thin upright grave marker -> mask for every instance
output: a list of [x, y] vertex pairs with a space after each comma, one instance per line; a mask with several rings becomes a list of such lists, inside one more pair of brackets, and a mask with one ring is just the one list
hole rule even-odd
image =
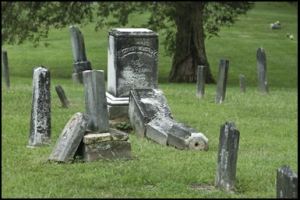
[[29, 145], [28, 147], [32, 148], [36, 146], [49, 146], [51, 143], [51, 108], [50, 99], [51, 101], [50, 94], [50, 71], [42, 66], [40, 67], [35, 67], [33, 73], [33, 87], [32, 104], [31, 113], [30, 132]]
[[276, 186], [277, 190], [276, 194], [276, 198], [298, 198], [298, 179], [297, 174], [295, 174], [293, 170], [287, 165], [285, 165], [277, 169], [277, 173]]
[[246, 89], [245, 88], [245, 82], [244, 75], [240, 74], [239, 77], [240, 89], [241, 93], [245, 93]]
[[205, 81], [206, 67], [204, 66], [198, 66], [197, 77], [197, 88], [196, 97], [199, 98], [200, 98], [204, 97], [205, 91]]
[[218, 103], [223, 103], [225, 100], [226, 91], [226, 87], [228, 75], [229, 64], [229, 60], [223, 59], [221, 59], [220, 62], [218, 74], [217, 89], [216, 93], [216, 97], [215, 102]]
[[72, 48], [74, 59], [73, 68], [74, 66], [74, 72], [76, 73], [72, 74], [72, 76], [73, 82], [76, 83], [82, 84], [83, 82], [82, 72], [86, 70], [92, 70], [91, 62], [87, 60], [85, 48], [84, 39], [82, 34], [79, 29], [75, 26], [70, 26], [70, 30], [71, 38]]
[[233, 192], [234, 186], [235, 188], [236, 169], [238, 152], [239, 140], [240, 133], [236, 128], [235, 124], [231, 121], [227, 121], [224, 125], [221, 126], [220, 130], [220, 134], [219, 143], [217, 168], [215, 184], [216, 187], [223, 189], [227, 192]]
[[96, 133], [109, 132], [109, 117], [108, 113], [105, 86], [104, 71], [102, 70], [87, 70], [83, 72], [83, 77], [85, 94], [85, 98], [86, 112], [89, 118], [88, 121], [87, 129], [91, 131]]
[[8, 63], [7, 51], [6, 50], [2, 50], [2, 54], [4, 69], [4, 75], [6, 87], [9, 88], [10, 86], [9, 74]]
[[257, 60], [258, 78], [258, 82], [259, 92], [263, 94], [268, 94], [268, 87], [267, 76], [266, 59], [266, 55], [264, 49], [261, 47], [259, 47], [257, 51], [257, 55], [256, 56]]

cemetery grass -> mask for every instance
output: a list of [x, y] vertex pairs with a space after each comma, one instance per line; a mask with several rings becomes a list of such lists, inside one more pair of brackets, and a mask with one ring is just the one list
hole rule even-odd
[[[46, 163], [61, 132], [68, 121], [76, 112], [85, 112], [84, 85], [74, 85], [71, 79], [73, 58], [68, 27], [62, 30], [53, 30], [47, 39], [50, 44], [47, 48], [43, 46], [34, 49], [29, 42], [19, 46], [1, 46], [8, 52], [10, 81], [10, 88], [6, 88], [3, 76], [2, 77], [2, 198], [169, 198], [276, 198], [276, 169], [287, 164], [298, 174], [298, 130], [297, 45], [297, 9], [285, 3], [260, 2], [246, 17], [242, 15], [234, 27], [221, 29], [220, 38], [206, 39], [206, 50], [213, 74], [216, 80], [220, 58], [230, 59], [230, 63], [225, 103], [215, 104], [216, 84], [205, 85], [205, 97], [201, 99], [196, 98], [196, 84], [166, 83], [172, 58], [163, 56], [163, 47], [160, 45], [159, 64], [159, 87], [164, 93], [175, 120], [182, 122], [203, 133], [209, 140], [209, 150], [204, 152], [181, 150], [168, 146], [163, 146], [148, 139], [137, 136], [133, 132], [129, 133], [133, 159], [103, 160], [91, 163], [81, 163], [79, 159], [69, 164]], [[32, 67], [41, 65], [50, 69], [51, 81], [51, 146], [40, 148], [28, 148], [32, 94]], [[240, 137], [237, 164], [235, 194], [229, 194], [214, 188], [220, 130], [220, 126], [231, 119], [240, 132]], [[107, 56], [107, 30], [93, 32], [93, 24], [80, 28], [84, 36], [88, 60], [92, 62], [93, 69], [106, 70]], [[256, 51], [258, 47], [263, 47], [266, 52], [269, 88], [269, 95], [258, 94], [257, 79]], [[63, 108], [55, 90], [55, 85], [61, 85], [70, 101], [70, 109]], [[239, 91], [238, 74], [244, 74], [246, 82], [246, 94]], [[269, 30], [268, 25], [278, 20], [282, 23], [282, 30]], [[294, 40], [287, 39], [286, 33], [294, 34]], [[139, 16], [139, 20], [144, 20], [148, 14]]]

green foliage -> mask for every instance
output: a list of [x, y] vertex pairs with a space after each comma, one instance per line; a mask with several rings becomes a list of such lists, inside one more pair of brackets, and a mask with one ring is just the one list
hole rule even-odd
[[121, 130], [131, 130], [132, 128], [130, 124], [126, 122], [122, 122], [118, 124], [117, 123], [116, 127]]

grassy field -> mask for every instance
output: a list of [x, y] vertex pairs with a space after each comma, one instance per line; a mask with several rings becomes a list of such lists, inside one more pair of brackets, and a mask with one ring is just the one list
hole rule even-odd
[[[297, 8], [283, 2], [257, 2], [255, 8], [249, 12], [247, 16], [240, 16], [234, 27], [221, 29], [220, 37], [206, 40], [206, 50], [213, 75], [217, 79], [219, 63], [221, 58], [229, 59], [229, 71], [225, 103], [215, 104], [216, 84], [205, 85], [205, 96], [201, 99], [196, 98], [196, 84], [177, 83], [167, 83], [172, 58], [164, 56], [163, 46], [159, 46], [159, 87], [163, 92], [175, 119], [192, 127], [205, 135], [209, 140], [209, 150], [204, 152], [181, 150], [164, 146], [145, 138], [140, 137], [133, 133], [129, 134], [134, 159], [105, 160], [91, 163], [56, 164], [46, 164], [54, 146], [65, 125], [76, 112], [85, 112], [84, 85], [74, 85], [71, 79], [73, 59], [69, 28], [58, 30], [51, 30], [46, 42], [50, 43], [49, 47], [44, 47], [41, 40], [41, 46], [35, 49], [29, 42], [18, 46], [3, 45], [2, 50], [8, 51], [10, 82], [10, 88], [6, 88], [3, 76], [2, 77], [2, 197], [7, 198], [211, 198], [276, 198], [276, 169], [287, 164], [298, 174], [298, 54], [298, 37]], [[32, 67], [42, 65], [49, 69], [51, 76], [51, 146], [31, 149], [27, 148], [29, 137], [32, 96]], [[236, 187], [234, 195], [214, 188], [219, 140], [220, 126], [231, 119], [240, 131], [240, 137], [236, 176]], [[88, 60], [92, 62], [92, 68], [107, 71], [107, 39], [109, 27], [96, 33], [92, 24], [80, 29], [84, 36]], [[266, 53], [268, 74], [269, 95], [258, 94], [256, 52], [259, 47], [263, 47]], [[62, 108], [55, 90], [55, 85], [61, 85], [72, 106], [68, 109]], [[244, 74], [246, 82], [246, 93], [240, 93], [238, 74]], [[146, 20], [147, 14], [132, 17], [133, 25]], [[282, 26], [281, 30], [271, 30], [268, 24], [280, 21]], [[287, 39], [286, 33], [294, 35], [294, 40]], [[158, 32], [160, 42], [164, 35]]]

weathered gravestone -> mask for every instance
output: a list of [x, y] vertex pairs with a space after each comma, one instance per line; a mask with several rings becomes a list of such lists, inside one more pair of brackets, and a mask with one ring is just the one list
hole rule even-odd
[[129, 93], [132, 88], [157, 88], [158, 84], [158, 34], [148, 29], [142, 28], [117, 28], [109, 31], [108, 42], [108, 70], [107, 79], [108, 86], [107, 97], [108, 107], [110, 119], [121, 117], [128, 116]]
[[102, 70], [87, 70], [83, 72], [83, 80], [84, 84], [85, 98], [86, 112], [89, 116], [87, 129], [91, 131], [92, 132], [100, 133], [104, 132], [108, 132], [109, 128], [109, 119], [107, 107], [107, 102], [105, 94], [105, 86], [104, 71]]
[[70, 30], [71, 38], [72, 48], [74, 59], [73, 67], [75, 73], [72, 74], [73, 83], [77, 83], [82, 84], [83, 82], [82, 72], [86, 70], [92, 70], [91, 62], [87, 60], [85, 48], [84, 39], [82, 34], [79, 29], [75, 26], [70, 26]]
[[285, 165], [277, 169], [276, 190], [277, 188], [276, 194], [276, 198], [298, 198], [298, 179], [297, 174], [287, 165]]
[[218, 103], [223, 103], [225, 101], [226, 89], [227, 80], [228, 76], [229, 64], [229, 60], [221, 59], [220, 62], [218, 74], [217, 88], [216, 93], [216, 97], [215, 102]]
[[245, 80], [244, 75], [240, 74], [239, 76], [239, 80], [240, 88], [241, 93], [245, 93]]
[[69, 107], [69, 101], [66, 96], [64, 91], [60, 85], [56, 85], [58, 86], [55, 86], [55, 89], [57, 93], [62, 104], [62, 107], [67, 108]]
[[55, 145], [49, 158], [49, 160], [55, 160], [61, 162], [70, 162], [71, 160], [74, 156], [83, 137], [85, 133], [88, 119], [88, 115], [84, 114], [85, 113], [78, 112], [73, 115], [64, 128], [59, 137]]
[[98, 161], [100, 159], [112, 159], [125, 157], [130, 158], [131, 156], [131, 145], [127, 134], [117, 130], [109, 128], [109, 120], [105, 87], [104, 70], [87, 70], [83, 72], [83, 79], [85, 92], [85, 96], [86, 112], [89, 117], [87, 125], [86, 133], [83, 138], [78, 148], [77, 154], [83, 157], [84, 160], [88, 162]]
[[216, 175], [215, 186], [226, 191], [227, 192], [233, 192], [234, 186], [235, 188], [236, 169], [238, 152], [239, 140], [240, 133], [236, 128], [235, 124], [231, 121], [227, 121], [224, 125], [221, 125], [220, 131], [219, 146], [217, 160], [217, 170]]
[[32, 106], [31, 111], [30, 132], [29, 145], [28, 147], [32, 148], [38, 146], [49, 146], [51, 143], [51, 108], [50, 99], [51, 101], [50, 94], [50, 71], [42, 66], [40, 67], [35, 67], [33, 73], [33, 79]]
[[204, 66], [198, 66], [197, 77], [197, 87], [196, 96], [197, 98], [201, 98], [204, 97], [205, 91], [205, 83], [206, 67]]
[[264, 49], [261, 47], [259, 47], [257, 51], [256, 58], [257, 58], [257, 62], [258, 78], [258, 84], [259, 92], [263, 94], [268, 94], [268, 87], [267, 76], [266, 59], [266, 55]]
[[4, 70], [4, 74], [5, 84], [8, 89], [10, 86], [9, 73], [8, 62], [7, 51], [3, 50], [2, 51], [2, 55]]
[[160, 89], [143, 89], [138, 88], [130, 90], [129, 113], [130, 124], [134, 127], [134, 132], [142, 137], [146, 137], [151, 139], [163, 145], [169, 145], [175, 147], [179, 149], [200, 150], [208, 150], [208, 139], [201, 133], [195, 130], [187, 125], [174, 120], [169, 107], [163, 94]]

